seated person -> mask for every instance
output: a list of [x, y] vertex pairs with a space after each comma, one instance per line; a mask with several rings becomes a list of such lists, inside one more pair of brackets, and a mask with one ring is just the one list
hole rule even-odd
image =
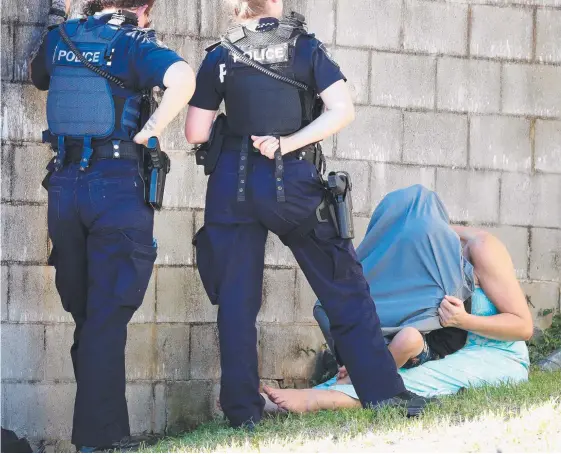
[[[413, 368], [399, 370], [407, 389], [425, 397], [452, 394], [465, 387], [524, 381], [528, 378], [529, 359], [525, 342], [533, 333], [532, 318], [524, 295], [517, 280], [511, 259], [504, 245], [491, 234], [476, 228], [449, 225], [448, 214], [436, 193], [418, 185], [388, 194], [375, 211], [364, 239], [356, 252], [369, 282], [383, 330], [388, 337], [401, 332], [408, 333], [408, 341], [391, 351], [398, 365], [416, 356], [412, 346], [427, 343], [441, 359], [428, 361]], [[264, 387], [265, 393], [280, 409], [301, 412], [328, 409], [361, 407], [352, 385], [352, 379], [343, 368], [337, 376], [312, 390], [281, 390]], [[337, 350], [329, 334], [329, 321], [319, 302], [313, 311], [332, 351], [336, 354]]]

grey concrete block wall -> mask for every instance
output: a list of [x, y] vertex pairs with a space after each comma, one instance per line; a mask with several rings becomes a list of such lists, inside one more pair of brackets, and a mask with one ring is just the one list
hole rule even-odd
[[[454, 222], [486, 227], [506, 244], [538, 327], [545, 328], [560, 308], [561, 260], [561, 0], [292, 0], [285, 2], [308, 16], [311, 29], [325, 42], [347, 76], [358, 113], [355, 123], [324, 144], [330, 170], [348, 170], [353, 174], [357, 246], [376, 206], [387, 192], [413, 184], [422, 184], [440, 193]], [[1, 29], [1, 118], [2, 283], [1, 302], [2, 338], [2, 426], [63, 449], [68, 449], [75, 387], [69, 353], [73, 331], [72, 318], [62, 309], [54, 284], [54, 270], [48, 266], [47, 197], [40, 185], [50, 150], [39, 143], [45, 125], [45, 95], [29, 85], [26, 63], [32, 39], [40, 30], [46, 11], [42, 1], [4, 1]], [[216, 323], [217, 308], [208, 302], [198, 275], [191, 237], [203, 224], [206, 178], [195, 163], [183, 136], [184, 110], [161, 139], [173, 162], [164, 211], [157, 215], [155, 232], [160, 252], [144, 303], [131, 322], [127, 352], [127, 393], [132, 431], [178, 432], [215, 415], [220, 369]], [[311, 313], [316, 298], [289, 250], [271, 234], [266, 247], [263, 305], [258, 322], [260, 372], [264, 382], [274, 386], [303, 386], [313, 370], [314, 356], [324, 342]], [[159, 0], [154, 16], [161, 38], [197, 68], [207, 47], [229, 23], [223, 0]]]

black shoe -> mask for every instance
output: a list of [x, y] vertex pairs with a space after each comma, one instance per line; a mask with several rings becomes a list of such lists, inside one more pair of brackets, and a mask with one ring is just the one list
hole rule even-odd
[[141, 445], [145, 447], [155, 445], [160, 440], [157, 436], [151, 435], [138, 435], [136, 436], [129, 436], [125, 437], [118, 442], [116, 442], [109, 446], [89, 447], [83, 446], [78, 449], [78, 452], [87, 453], [120, 451], [123, 452], [129, 452], [140, 449]]
[[421, 414], [428, 403], [432, 402], [436, 399], [425, 398], [407, 390], [391, 398], [378, 403], [375, 408], [387, 406], [405, 408], [407, 411], [407, 417], [415, 417]]

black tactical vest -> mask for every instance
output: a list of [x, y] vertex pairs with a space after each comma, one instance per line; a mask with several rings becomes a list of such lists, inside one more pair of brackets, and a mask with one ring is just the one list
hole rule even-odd
[[[252, 135], [284, 135], [294, 133], [313, 121], [314, 94], [309, 91], [300, 89], [275, 79], [239, 61], [236, 56], [229, 53], [226, 65], [225, 86], [225, 102], [229, 129], [233, 134], [245, 136]], [[288, 78], [295, 79], [294, 66], [296, 43], [300, 36], [307, 33], [303, 22], [292, 19], [279, 20], [278, 26], [268, 31], [252, 31], [241, 25], [228, 30], [227, 38], [248, 57], [268, 68]]]
[[[92, 140], [108, 139], [131, 141], [139, 130], [140, 108], [142, 93], [112, 85], [108, 80], [85, 67], [61, 38], [56, 47], [53, 59], [53, 68], [47, 102], [47, 118], [50, 133], [60, 145], [64, 138], [83, 139], [85, 148], [91, 147]], [[93, 16], [86, 20], [79, 19], [66, 22], [65, 26], [68, 36], [89, 62], [110, 74], [115, 42], [123, 35], [122, 22], [111, 20], [108, 24], [96, 25]]]

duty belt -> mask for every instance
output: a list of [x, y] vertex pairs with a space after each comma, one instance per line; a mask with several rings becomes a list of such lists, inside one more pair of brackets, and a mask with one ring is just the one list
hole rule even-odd
[[[110, 159], [140, 160], [142, 155], [140, 146], [133, 142], [126, 142], [115, 140], [94, 147], [91, 161]], [[69, 148], [66, 152], [65, 161], [67, 163], [80, 163], [82, 159], [82, 148], [76, 147]]]
[[[313, 163], [319, 173], [323, 173], [325, 169], [325, 159], [322, 153], [321, 145], [308, 145], [300, 149], [282, 156], [278, 150], [274, 157], [275, 163], [275, 184], [277, 196], [277, 202], [286, 202], [284, 184], [284, 159], [291, 159], [306, 160]], [[238, 165], [238, 188], [237, 199], [239, 203], [245, 201], [246, 193], [246, 187], [250, 146], [254, 152], [259, 152], [252, 147], [249, 136], [241, 139], [240, 161]], [[228, 148], [233, 143], [227, 139], [224, 145]], [[239, 148], [240, 143], [236, 142]]]

